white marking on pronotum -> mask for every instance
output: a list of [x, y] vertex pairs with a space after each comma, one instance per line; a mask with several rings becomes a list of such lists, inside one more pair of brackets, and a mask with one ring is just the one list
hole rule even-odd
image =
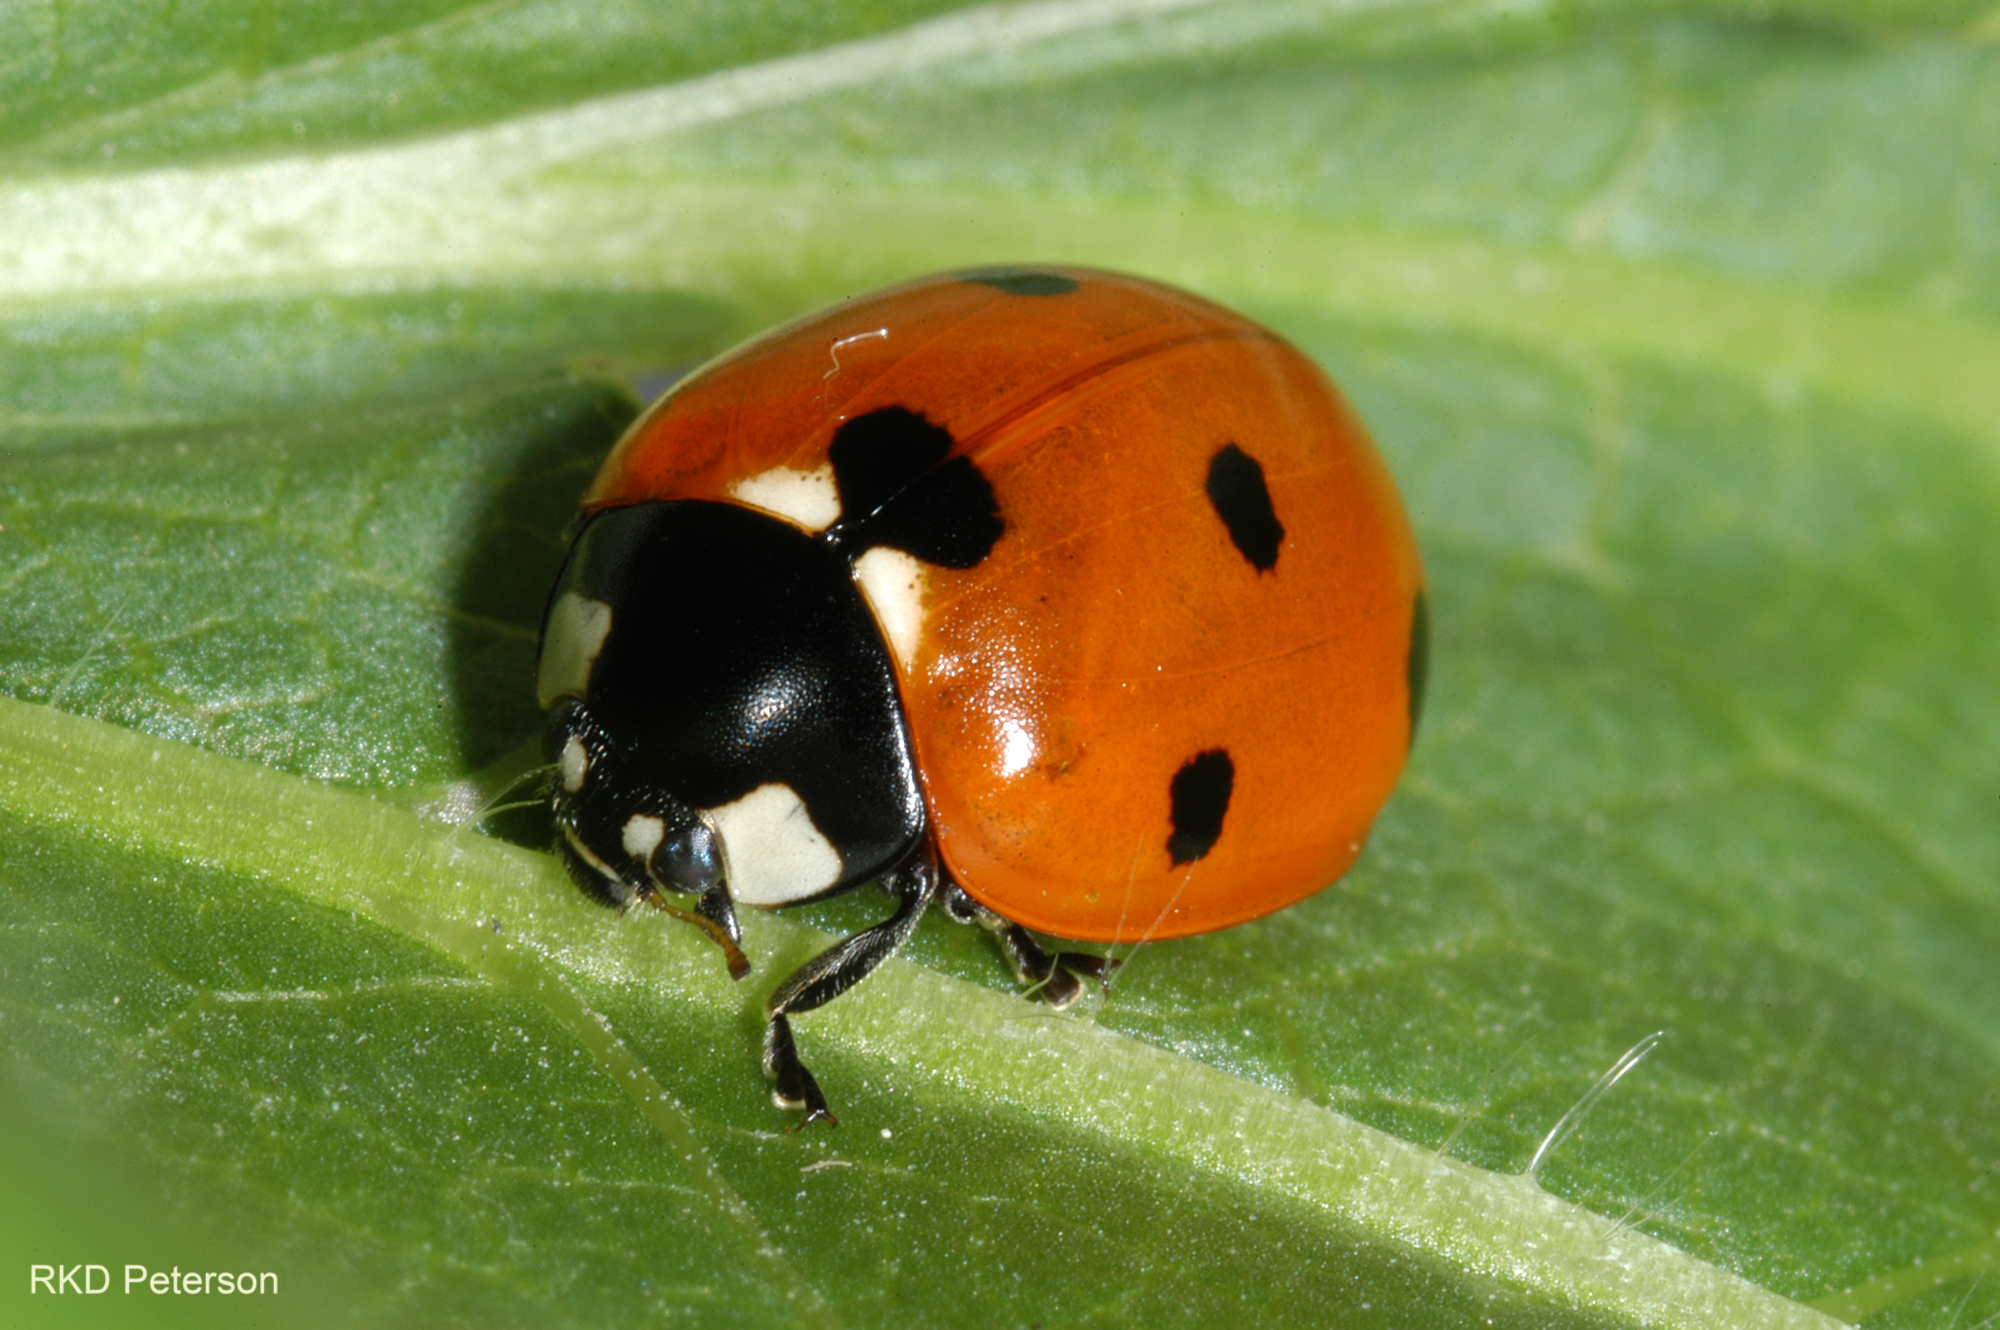
[[539, 704], [545, 711], [563, 696], [584, 696], [592, 668], [611, 627], [612, 613], [609, 604], [566, 591], [550, 609], [541, 648], [537, 685]]
[[842, 865], [837, 851], [813, 823], [805, 804], [790, 787], [777, 783], [763, 784], [733, 803], [708, 811], [722, 847], [730, 896], [737, 902], [754, 906], [775, 906], [809, 898], [830, 889], [839, 879]]
[[922, 639], [927, 572], [924, 563], [905, 552], [879, 545], [867, 551], [855, 563], [855, 575], [898, 662], [907, 672], [912, 666]]
[[1533, 1177], [1544, 1158], [1574, 1132], [1590, 1109], [1667, 1035], [1667, 1030], [1651, 1033], [1628, 1049], [1556, 1123], [1537, 1148], [1524, 1172], [1524, 1176]]
[[637, 814], [629, 818], [622, 829], [622, 845], [627, 854], [642, 861], [649, 859], [664, 839], [664, 824], [661, 818], [651, 815]]
[[566, 739], [558, 763], [563, 787], [566, 792], [573, 794], [580, 790], [588, 773], [589, 764], [587, 751], [578, 738], [572, 735]]
[[782, 517], [815, 534], [825, 530], [840, 518], [841, 510], [834, 473], [830, 463], [811, 471], [779, 467], [733, 482], [729, 488], [730, 495], [738, 501]]

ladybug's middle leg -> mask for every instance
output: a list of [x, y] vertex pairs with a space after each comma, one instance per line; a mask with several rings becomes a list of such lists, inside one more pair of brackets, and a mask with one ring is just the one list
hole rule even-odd
[[940, 873], [927, 837], [922, 849], [883, 878], [883, 885], [896, 901], [896, 910], [888, 919], [845, 939], [806, 962], [776, 989], [766, 1003], [768, 1024], [764, 1058], [766, 1071], [773, 1084], [773, 1096], [781, 1107], [806, 1109], [800, 1126], [817, 1121], [838, 1125], [817, 1082], [798, 1055], [788, 1016], [815, 1010], [861, 981], [905, 943], [937, 892]]
[[1059, 1010], [1072, 1006], [1082, 993], [1081, 978], [1093, 979], [1103, 985], [1119, 964], [1117, 960], [1085, 953], [1061, 952], [1051, 956], [1027, 930], [973, 899], [946, 875], [940, 895], [943, 911], [957, 923], [978, 923], [995, 938], [1022, 984], [1040, 995], [1050, 1006]]

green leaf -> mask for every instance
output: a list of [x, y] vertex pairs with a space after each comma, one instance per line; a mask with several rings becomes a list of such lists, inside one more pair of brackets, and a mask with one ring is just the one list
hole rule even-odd
[[[73, 1323], [1019, 1323], [1981, 1326], [2000, 1316], [2000, 632], [2000, 61], [2000, 18], [1968, 5], [1571, 6], [1062, 0], [995, 8], [565, 4], [21, 10], [0, 76], [0, 733], [0, 1154], [16, 1182], [0, 1235], [11, 1266], [103, 1264], [108, 1294], [10, 1293], [10, 1320]], [[1104, 1000], [1060, 1018], [1020, 999], [981, 938], [932, 919], [901, 960], [799, 1027], [843, 1125], [788, 1136], [757, 1071], [758, 1001], [791, 964], [884, 911], [874, 893], [748, 924], [755, 977], [739, 987], [685, 926], [597, 911], [563, 882], [530, 809], [497, 818], [498, 838], [435, 820], [524, 761], [535, 627], [574, 497], [637, 403], [607, 375], [657, 376], [825, 300], [936, 267], [1023, 259], [1113, 265], [1186, 285], [1262, 317], [1324, 363], [1361, 409], [1398, 476], [1424, 547], [1435, 618], [1432, 691], [1414, 763], [1355, 872], [1308, 903], [1226, 934], [1141, 947]], [[276, 1298], [125, 1292], [125, 1266], [277, 1273]]]

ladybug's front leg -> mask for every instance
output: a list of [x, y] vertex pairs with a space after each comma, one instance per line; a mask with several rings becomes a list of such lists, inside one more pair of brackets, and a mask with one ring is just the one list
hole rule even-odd
[[638, 891], [638, 898], [655, 909], [698, 927], [714, 941], [723, 952], [730, 977], [739, 981], [749, 974], [751, 967], [741, 948], [741, 929], [725, 885], [719, 885], [700, 894], [692, 913], [668, 901], [658, 889], [649, 885]]
[[947, 916], [960, 923], [978, 923], [993, 935], [1010, 962], [1020, 982], [1058, 1011], [1073, 1005], [1082, 993], [1081, 978], [1093, 979], [1104, 986], [1120, 961], [1087, 953], [1063, 952], [1051, 956], [1027, 930], [973, 899], [948, 877], [942, 886], [941, 903]]
[[883, 884], [898, 903], [892, 917], [829, 948], [799, 968], [774, 991], [766, 1005], [768, 1023], [764, 1062], [779, 1107], [805, 1109], [800, 1126], [817, 1121], [838, 1125], [817, 1082], [798, 1055], [788, 1016], [815, 1010], [862, 980], [905, 943], [936, 893], [940, 875], [928, 837], [917, 854], [884, 877]]

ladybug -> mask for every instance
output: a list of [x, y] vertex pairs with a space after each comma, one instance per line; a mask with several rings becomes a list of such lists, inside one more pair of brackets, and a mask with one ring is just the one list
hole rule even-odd
[[1350, 407], [1305, 356], [1265, 329], [1208, 301], [1134, 277], [1077, 269], [996, 268], [932, 276], [836, 305], [741, 346], [685, 377], [627, 431], [596, 475], [544, 618], [537, 669], [560, 855], [584, 892], [616, 908], [643, 901], [700, 925], [721, 947], [736, 978], [747, 972], [735, 908], [791, 906], [879, 880], [894, 913], [807, 962], [769, 997], [764, 1061], [776, 1101], [818, 1122], [836, 1120], [797, 1050], [789, 1019], [839, 996], [897, 951], [934, 900], [954, 919], [990, 929], [1021, 979], [1061, 1008], [1110, 970], [1104, 957], [1046, 950], [1031, 932], [1096, 943], [1202, 934], [1269, 914], [1327, 886], [1348, 870], [1399, 775], [1416, 726], [1427, 660], [1421, 562], [1391, 478]]

